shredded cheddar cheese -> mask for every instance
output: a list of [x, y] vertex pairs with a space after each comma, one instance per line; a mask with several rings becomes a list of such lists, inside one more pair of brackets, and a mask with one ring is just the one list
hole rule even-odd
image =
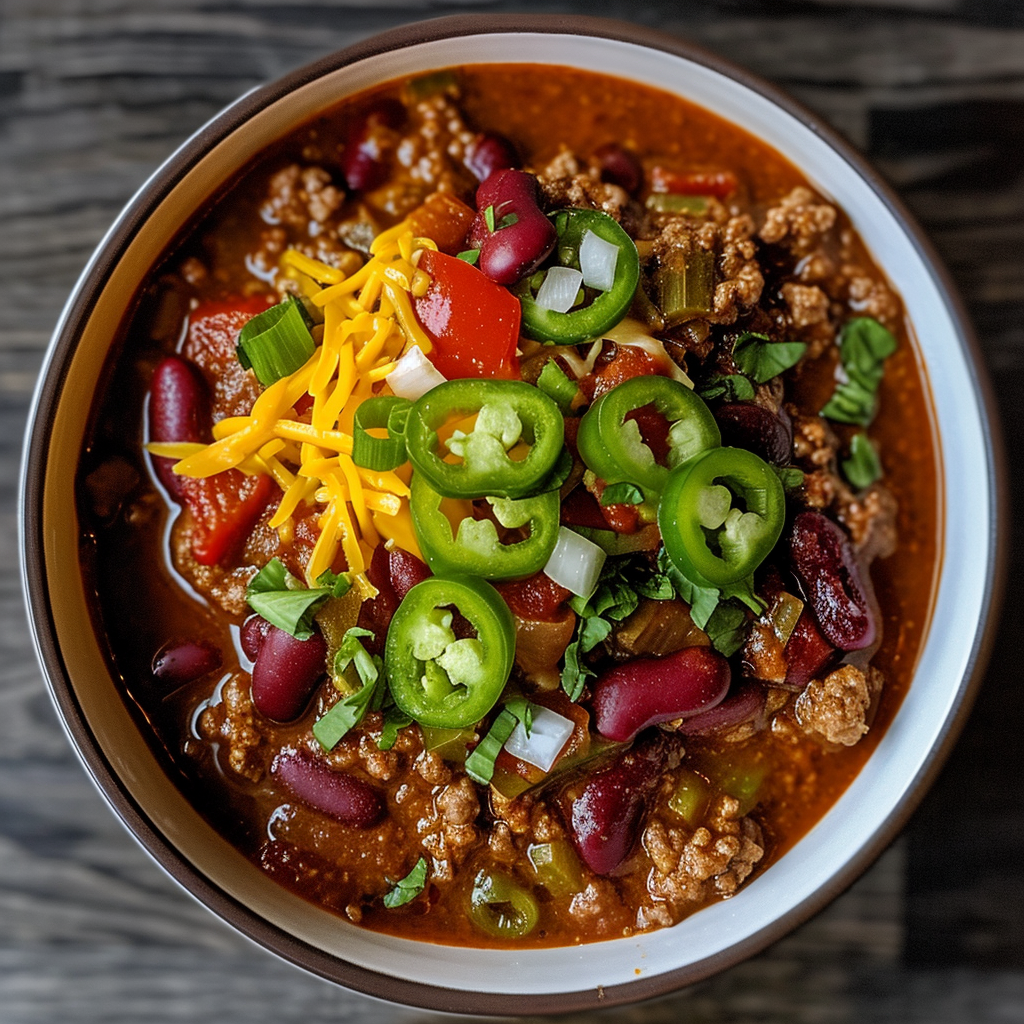
[[[323, 311], [323, 339], [304, 366], [264, 389], [247, 416], [226, 417], [214, 426], [212, 444], [154, 443], [147, 447], [152, 454], [177, 459], [175, 473], [202, 479], [235, 467], [244, 473], [269, 475], [283, 491], [281, 501], [269, 524], [286, 544], [294, 535], [294, 515], [304, 503], [324, 506], [319, 515], [320, 533], [304, 573], [311, 586], [324, 571], [335, 566], [340, 551], [363, 597], [373, 595], [365, 571], [372, 549], [384, 538], [418, 554], [408, 506], [409, 487], [401, 471], [375, 472], [356, 466], [352, 460], [354, 414], [361, 402], [370, 397], [404, 353], [416, 344], [427, 354], [433, 346], [414, 315], [412, 301], [426, 292], [431, 279], [417, 267], [420, 251], [437, 248], [430, 239], [417, 237], [405, 222], [379, 235], [371, 247], [369, 261], [350, 275], [291, 249], [282, 256], [282, 267], [314, 305]], [[300, 416], [295, 407], [307, 395], [313, 402]]]

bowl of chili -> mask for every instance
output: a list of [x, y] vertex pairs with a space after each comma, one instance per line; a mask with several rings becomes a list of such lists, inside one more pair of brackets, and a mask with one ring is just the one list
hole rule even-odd
[[[811, 915], [847, 886], [897, 832], [946, 756], [970, 705], [999, 596], [999, 453], [986, 386], [956, 292], [910, 217], [878, 176], [841, 139], [782, 93], [698, 47], [635, 27], [579, 18], [447, 18], [372, 38], [246, 95], [188, 140], [135, 196], [89, 263], [53, 335], [33, 413], [23, 470], [22, 567], [37, 651], [65, 726], [94, 781], [132, 833], [187, 890], [261, 945], [324, 977], [380, 997], [442, 1011], [547, 1013], [646, 999], [707, 976], [750, 955]], [[663, 921], [654, 908], [671, 904], [665, 893], [627, 924], [601, 910], [589, 925], [601, 940], [581, 947], [551, 907], [601, 903], [630, 856], [650, 857], [657, 868], [657, 843], [697, 856], [700, 829], [685, 828], [713, 779], [733, 822], [720, 836], [759, 851], [745, 862], [744, 879], [765, 850], [742, 789], [758, 776], [756, 765], [737, 768], [737, 789], [711, 754], [672, 775], [671, 814], [662, 830], [608, 844], [601, 820], [634, 816], [666, 797], [664, 765], [766, 712], [756, 679], [730, 689], [710, 635], [625, 662], [649, 684], [648, 697], [622, 697], [623, 671], [578, 671], [558, 699], [531, 694], [537, 741], [566, 722], [575, 729], [570, 698], [586, 691], [600, 768], [547, 839], [571, 835], [574, 844], [531, 837], [526, 863], [462, 871], [461, 909], [473, 936], [452, 956], [457, 915], [431, 926], [428, 871], [440, 879], [443, 856], [394, 871], [382, 906], [404, 909], [405, 930], [354, 924], [364, 909], [344, 915], [299, 895], [215, 822], [221, 812], [195, 778], [180, 781], [180, 756], [211, 736], [201, 717], [236, 696], [205, 639], [159, 651], [146, 679], [136, 678], [124, 649], [161, 631], [114, 615], [138, 600], [122, 569], [138, 564], [129, 545], [122, 566], [90, 560], [82, 544], [114, 522], [140, 515], [158, 499], [152, 482], [136, 493], [140, 466], [174, 498], [175, 477], [162, 475], [158, 460], [210, 457], [184, 418], [161, 436], [160, 403], [149, 393], [149, 439], [189, 444], [168, 456], [153, 448], [155, 470], [136, 458], [113, 457], [117, 418], [89, 403], [130, 362], [169, 393], [190, 393], [196, 372], [179, 355], [185, 350], [166, 337], [156, 370], [129, 350], [125, 336], [168, 254], [264, 154], [347, 98], [378, 91], [382, 83], [422, 82], [446, 69], [495, 67], [489, 102], [519, 79], [529, 100], [518, 115], [511, 102], [490, 123], [501, 123], [522, 148], [557, 158], [557, 141], [572, 133], [551, 113], [541, 127], [527, 125], [554, 102], [576, 96], [573, 118], [598, 125], [606, 112], [576, 116], [621, 88], [638, 105], [627, 120], [652, 108], [654, 89], [707, 111], [701, 145], [718, 153], [719, 166], [686, 171], [647, 163], [645, 204], [651, 218], [705, 215], [733, 191], [715, 132], [733, 136], [733, 152], [784, 153], [777, 173], [828, 198], [821, 204], [800, 193], [756, 243], [771, 249], [832, 203], [882, 285], [848, 280], [843, 294], [852, 312], [869, 310], [873, 294], [897, 294], [900, 354], [888, 348], [893, 334], [869, 315], [833, 332], [841, 372], [823, 415], [847, 426], [870, 421], [878, 391], [889, 409], [903, 398], [916, 419], [880, 427], [882, 455], [907, 513], [899, 522], [911, 540], [875, 580], [881, 612], [856, 566], [849, 525], [839, 526], [806, 499], [795, 517], [772, 429], [750, 428], [769, 386], [793, 365], [769, 317], [729, 337], [731, 362], [702, 373], [698, 391], [679, 363], [575, 396], [601, 374], [566, 357], [526, 382], [519, 357], [555, 344], [560, 352], [602, 336], [635, 355], [620, 327], [644, 276], [660, 306], [663, 333], [715, 320], [707, 279], [723, 272], [709, 257], [697, 255], [679, 273], [594, 202], [562, 197], [559, 211], [540, 211], [533, 176], [486, 167], [481, 190], [494, 190], [458, 240], [472, 257], [448, 263], [438, 240], [418, 257], [440, 297], [415, 307], [420, 326], [459, 316], [478, 331], [481, 308], [495, 339], [484, 369], [474, 344], [441, 345], [423, 395], [403, 395], [402, 382], [368, 399], [351, 419], [366, 473], [414, 467], [408, 496], [423, 561], [411, 569], [396, 533], [386, 549], [392, 578], [404, 581], [375, 656], [373, 631], [348, 630], [335, 643], [317, 609], [345, 601], [335, 559], [305, 583], [271, 560], [242, 588], [262, 623], [209, 626], [251, 657], [251, 696], [270, 721], [289, 718], [288, 682], [266, 673], [263, 650], [285, 650], [294, 674], [294, 644], [324, 633], [340, 671], [358, 671], [365, 688], [341, 700], [336, 694], [311, 731], [325, 751], [374, 696], [364, 673], [386, 672], [396, 728], [420, 729], [409, 750], [434, 750], [488, 719], [488, 730], [461, 742], [466, 778], [488, 779], [525, 716], [521, 694], [497, 704], [516, 657], [516, 631], [532, 618], [510, 588], [550, 567], [559, 544], [588, 544], [621, 568], [577, 585], [579, 619], [607, 637], [613, 626], [588, 602], [601, 581], [612, 607], [627, 564], [653, 535], [665, 556], [659, 572], [646, 565], [648, 591], [682, 580], [671, 593], [696, 618], [702, 594], [735, 597], [781, 543], [790, 545], [802, 603], [818, 601], [815, 635], [831, 654], [842, 651], [843, 668], [866, 675], [855, 652], [876, 647], [875, 622], [908, 640], [884, 657], [902, 682], [881, 705], [867, 755], [854, 759], [823, 796], [796, 790], [792, 798], [814, 804], [811, 820], [783, 811], [797, 824], [789, 848], [732, 894], [729, 859], [707, 879], [727, 900]], [[210, 332], [225, 317], [244, 372], [257, 378], [263, 395], [285, 391], [310, 355], [309, 305], [329, 308], [346, 275], [325, 262], [301, 304], [293, 293], [273, 307], [253, 287], [230, 307], [178, 311]], [[374, 828], [402, 798], [356, 782], [285, 732], [277, 756], [248, 781], [243, 800], [258, 800], [267, 778], [295, 799], [335, 813], [343, 828]], [[152, 733], [152, 708], [173, 706], [176, 692], [151, 688], [184, 660], [204, 679], [219, 680], [216, 694], [187, 710], [195, 727], [170, 745]], [[743, 623], [802, 630], [791, 587], [763, 579]], [[268, 500], [269, 478], [240, 473], [230, 497], [231, 529], [252, 530]], [[343, 189], [366, 196], [387, 182], [374, 179], [373, 146], [348, 134]], [[623, 254], [602, 288], [583, 283], [582, 246]], [[212, 526], [190, 556], [198, 566], [222, 564], [237, 537]], [[180, 581], [164, 565], [149, 570], [145, 602], [180, 605]], [[848, 438], [847, 485], [872, 474], [872, 441]], [[814, 342], [808, 290], [789, 292], [790, 323], [804, 310], [799, 359]], [[651, 435], [629, 425], [652, 408], [666, 431], [661, 459]], [[483, 300], [451, 304], [474, 259]], [[192, 486], [196, 508], [226, 507], [225, 489]], [[446, 510], [460, 500], [490, 503], [481, 515], [455, 522]], [[373, 114], [383, 133], [394, 130], [392, 94]], [[910, 606], [894, 597], [902, 573], [921, 594]], [[591, 474], [587, 495], [569, 488], [574, 465]], [[689, 679], [691, 708], [664, 701]], [[523, 889], [527, 870], [542, 878], [543, 900]], [[838, 735], [819, 742], [803, 765], [814, 767]], [[627, 194], [630, 170], [604, 168]], [[516, 263], [531, 244], [549, 263]], [[263, 207], [264, 222], [276, 226], [287, 210]], [[302, 186], [331, 203], [323, 179]], [[283, 604], [295, 611], [288, 630], [275, 618]], [[439, 448], [438, 431], [464, 426]], [[631, 529], [600, 511], [630, 515]]]

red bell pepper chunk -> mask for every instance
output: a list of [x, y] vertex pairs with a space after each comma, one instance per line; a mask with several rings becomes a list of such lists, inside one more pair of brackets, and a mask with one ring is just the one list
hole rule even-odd
[[504, 288], [492, 282], [466, 261], [431, 250], [423, 251], [419, 266], [431, 277], [431, 284], [424, 295], [414, 300], [415, 314], [435, 346], [428, 357], [447, 379], [472, 378], [520, 379], [516, 353], [519, 337], [521, 309], [518, 300]]
[[701, 171], [679, 172], [660, 166], [651, 169], [650, 178], [651, 190], [656, 193], [709, 196], [721, 199], [729, 197], [739, 187], [736, 175], [729, 171]]

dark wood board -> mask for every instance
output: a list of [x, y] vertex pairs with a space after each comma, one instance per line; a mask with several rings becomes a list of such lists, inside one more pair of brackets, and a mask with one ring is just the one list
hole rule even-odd
[[[75, 758], [47, 698], [25, 625], [17, 571], [16, 492], [21, 436], [38, 367], [59, 311], [92, 249], [127, 198], [182, 139], [244, 90], [337, 47], [398, 24], [447, 13], [523, 10], [596, 14], [631, 20], [688, 37], [773, 80], [821, 114], [874, 160], [928, 230], [965, 295], [994, 382], [1010, 454], [1012, 508], [1024, 501], [1016, 457], [1024, 443], [1024, 188], [1024, 6], [1012, 0], [657, 0], [641, 5], [614, 0], [568, 3], [353, 2], [349, 0], [0, 0], [0, 582], [0, 1024], [63, 1022], [408, 1021], [434, 1019], [340, 990], [274, 959], [222, 925], [165, 877], [109, 813]], [[607, 1021], [780, 1022], [787, 1024], [1011, 1024], [1024, 1020], [1024, 703], [1019, 654], [1024, 623], [1021, 516], [1014, 516], [1007, 600], [991, 666], [973, 715], [946, 769], [899, 839], [867, 874], [825, 912], [761, 955], [699, 986], [643, 1008], [610, 1010]]]

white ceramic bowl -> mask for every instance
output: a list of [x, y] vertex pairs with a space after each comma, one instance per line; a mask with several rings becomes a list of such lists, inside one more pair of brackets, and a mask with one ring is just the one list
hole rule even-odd
[[[69, 734], [102, 793], [144, 847], [199, 900], [264, 946], [320, 975], [379, 997], [429, 1008], [468, 1012], [512, 1013], [565, 1011], [648, 998], [702, 978], [757, 951], [812, 914], [847, 886], [895, 834], [940, 766], [964, 717], [985, 652], [999, 583], [999, 449], [975, 349], [961, 309], [928, 245], [894, 196], [856, 155], [813, 116], [763, 82], [692, 46], [636, 27], [578, 18], [499, 17], [443, 19], [384, 34], [243, 96], [181, 147], [140, 190], [98, 248], [69, 302], [50, 347], [33, 414], [23, 474], [23, 570], [38, 653]], [[926, 645], [907, 697], [865, 768], [828, 814], [797, 846], [733, 897], [653, 934], [573, 948], [516, 951], [454, 949], [384, 936], [356, 928], [274, 884], [206, 824], [167, 776], [127, 710], [92, 630], [88, 598], [79, 575], [73, 483], [89, 409], [114, 332], [140, 282], [188, 216], [267, 144], [338, 99], [383, 81], [452, 65], [490, 62], [568, 65], [628, 78], [680, 94], [760, 137], [796, 163], [817, 189], [842, 207], [905, 303], [927, 370], [941, 450], [942, 576]]]

